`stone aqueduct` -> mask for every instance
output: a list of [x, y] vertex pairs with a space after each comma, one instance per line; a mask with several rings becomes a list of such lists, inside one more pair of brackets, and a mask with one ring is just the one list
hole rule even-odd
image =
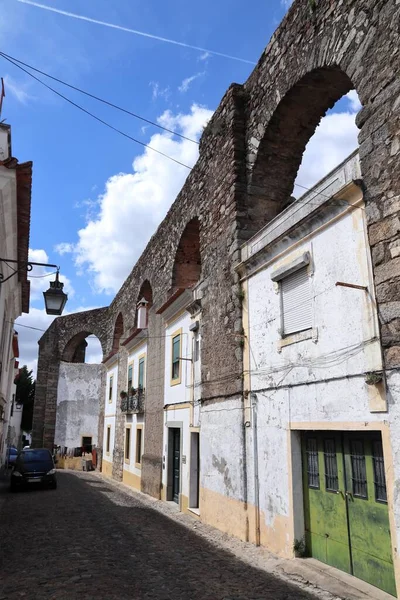
[[[54, 439], [57, 385], [60, 360], [73, 360], [84, 338], [90, 333], [99, 338], [105, 356], [119, 350], [119, 389], [123, 388], [127, 354], [120, 341], [135, 329], [135, 304], [144, 290], [151, 299], [148, 328], [148, 372], [153, 374], [146, 383], [145, 441], [142, 471], [142, 490], [158, 498], [160, 491], [162, 456], [163, 356], [162, 318], [156, 312], [179, 287], [190, 287], [191, 269], [199, 268], [200, 258], [204, 293], [202, 300], [202, 402], [217, 402], [222, 398], [242, 394], [242, 350], [233, 333], [241, 331], [240, 285], [234, 268], [240, 260], [240, 245], [280, 211], [290, 195], [305, 147], [325, 112], [343, 95], [355, 87], [363, 106], [357, 117], [360, 157], [385, 363], [387, 369], [400, 367], [400, 258], [396, 250], [400, 245], [400, 55], [398, 48], [400, 13], [400, 0], [296, 0], [270, 41], [249, 78], [243, 85], [231, 84], [201, 138], [199, 159], [174, 203], [125, 282], [109, 307], [61, 317], [55, 320], [40, 340], [33, 441], [35, 445], [51, 445]], [[118, 414], [113, 476], [121, 477], [123, 456], [123, 417]]]

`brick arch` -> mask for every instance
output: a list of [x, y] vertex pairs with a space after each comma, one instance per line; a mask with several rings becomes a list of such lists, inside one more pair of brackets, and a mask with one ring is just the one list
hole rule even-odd
[[200, 234], [200, 220], [196, 217], [188, 222], [179, 240], [175, 256], [172, 274], [172, 289], [176, 289], [181, 288], [185, 289], [193, 287], [199, 281], [201, 274]]

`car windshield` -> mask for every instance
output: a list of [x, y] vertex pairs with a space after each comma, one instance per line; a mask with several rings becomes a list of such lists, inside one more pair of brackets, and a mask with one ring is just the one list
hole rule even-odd
[[47, 462], [51, 460], [51, 455], [49, 451], [44, 449], [33, 450], [23, 451], [21, 455], [23, 462], [27, 463], [28, 462], [41, 462], [45, 461]]

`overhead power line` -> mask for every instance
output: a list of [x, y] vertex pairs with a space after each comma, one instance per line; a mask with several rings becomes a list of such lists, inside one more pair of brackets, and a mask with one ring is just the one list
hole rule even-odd
[[95, 95], [54, 76], [28, 64], [21, 60], [0, 51], [0, 55], [7, 60], [13, 61], [59, 83], [74, 90], [113, 108], [129, 115], [162, 130], [198, 145], [199, 142], [175, 131], [130, 111], [111, 102]]
[[[157, 123], [130, 111], [111, 102], [66, 82], [39, 69], [19, 59], [0, 51], [0, 56], [24, 72], [50, 90], [74, 106], [108, 127], [127, 138], [145, 147], [150, 149], [190, 170], [193, 168], [158, 150], [141, 141], [134, 138], [103, 120], [59, 92], [25, 69], [21, 65], [70, 88], [113, 108], [120, 111], [178, 137], [185, 140], [199, 145], [198, 141], [183, 135], [176, 131], [165, 127]], [[313, 188], [308, 187], [295, 182], [294, 185], [308, 191], [313, 191]], [[314, 196], [331, 197], [321, 192], [317, 192]], [[336, 201], [340, 201], [350, 205], [349, 202], [343, 199], [337, 198]], [[260, 189], [269, 189], [264, 186], [256, 186]], [[309, 199], [306, 204], [312, 205], [313, 204]]]
[[109, 128], [130, 140], [159, 154], [180, 165], [190, 170], [193, 168], [155, 148], [133, 137], [112, 125], [76, 103], [50, 86], [23, 67], [6, 56], [2, 52], [0, 54], [3, 58], [27, 74], [52, 92], [94, 119]]

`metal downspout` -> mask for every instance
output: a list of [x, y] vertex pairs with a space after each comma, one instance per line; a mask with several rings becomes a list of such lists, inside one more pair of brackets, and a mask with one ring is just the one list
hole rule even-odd
[[257, 417], [257, 395], [252, 393], [251, 395], [253, 414], [253, 450], [254, 472], [254, 485], [255, 507], [255, 532], [256, 546], [260, 546], [260, 516], [259, 493], [259, 480], [258, 457], [258, 440]]

